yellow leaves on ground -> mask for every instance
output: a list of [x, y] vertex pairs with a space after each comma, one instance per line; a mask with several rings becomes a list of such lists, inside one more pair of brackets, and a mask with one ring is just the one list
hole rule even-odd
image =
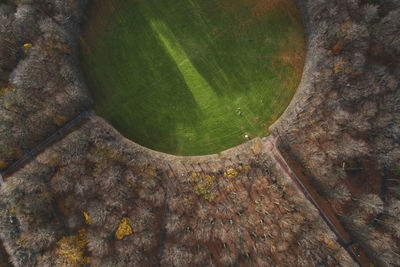
[[250, 171], [251, 169], [252, 168], [248, 165], [247, 164], [244, 168], [244, 170], [246, 173]]
[[345, 65], [347, 64], [343, 61], [339, 61], [335, 63], [334, 66], [334, 73], [339, 73], [344, 71], [345, 69]]
[[251, 152], [255, 154], [260, 154], [260, 153], [262, 150], [262, 144], [260, 139], [255, 139], [255, 141], [252, 147], [251, 148]]
[[351, 27], [352, 23], [351, 21], [347, 21], [347, 22], [341, 25], [340, 29], [343, 33], [347, 33]]
[[11, 213], [9, 214], [15, 214], [15, 207], [12, 207], [9, 212]]
[[25, 53], [28, 53], [30, 50], [32, 46], [32, 44], [30, 43], [26, 43], [22, 46], [24, 46]]
[[227, 169], [224, 173], [224, 177], [231, 178], [231, 179], [236, 177], [242, 172], [248, 173], [251, 169], [252, 168], [248, 165], [244, 166], [239, 165], [237, 168], [238, 169], [231, 168]]
[[89, 213], [83, 212], [84, 218], [85, 216], [85, 221], [87, 225], [91, 225], [92, 223], [89, 215], [87, 214]]
[[54, 167], [56, 167], [60, 165], [61, 159], [61, 154], [57, 152], [51, 152], [53, 153], [39, 154], [36, 159], [39, 163], [48, 165]]
[[11, 44], [12, 44], [15, 42], [9, 38], [5, 37], [4, 39], [3, 37], [3, 40]]
[[0, 161], [0, 170], [4, 170], [8, 165], [5, 161], [1, 160]]
[[0, 90], [0, 96], [5, 95], [9, 90], [10, 92], [11, 88], [12, 87], [9, 86], [5, 87], [1, 89]]
[[213, 201], [216, 196], [215, 183], [215, 176], [207, 174], [197, 173], [193, 173], [192, 176], [192, 182], [196, 183], [194, 190], [197, 195], [203, 196], [205, 200], [212, 201]]
[[229, 178], [234, 178], [238, 175], [238, 171], [234, 170], [236, 169], [231, 168], [229, 169], [223, 174]]
[[[198, 173], [194, 172], [196, 173], [192, 173], [191, 181], [195, 184], [194, 187], [194, 192], [198, 195], [202, 197], [206, 200], [211, 202], [218, 196], [217, 185], [217, 180], [216, 176], [210, 174], [202, 173]], [[248, 173], [251, 169], [251, 167], [247, 165], [242, 167], [241, 165], [236, 168], [229, 168], [224, 171], [223, 177], [231, 179], [238, 177], [240, 173]], [[184, 202], [185, 206], [190, 206], [192, 199], [185, 199]]]
[[63, 266], [83, 266], [89, 263], [89, 258], [84, 256], [84, 251], [87, 241], [87, 234], [85, 229], [80, 229], [76, 235], [70, 236], [66, 236], [61, 239], [57, 242], [57, 253], [60, 257], [62, 261]]
[[340, 248], [338, 244], [328, 236], [326, 235], [324, 235], [323, 238], [324, 243], [329, 247], [332, 249], [337, 250]]
[[183, 200], [183, 204], [184, 204], [186, 208], [190, 208], [192, 204], [193, 201], [191, 197], [188, 197]]
[[128, 222], [129, 219], [127, 218], [123, 218], [115, 234], [116, 238], [119, 240], [123, 239], [126, 236], [128, 236], [132, 234], [132, 229]]
[[339, 55], [342, 50], [345, 44], [344, 40], [342, 39], [340, 39], [332, 48], [328, 53], [328, 54]]
[[54, 117], [53, 122], [59, 127], [63, 126], [67, 121], [68, 119], [67, 117], [59, 115], [58, 115]]

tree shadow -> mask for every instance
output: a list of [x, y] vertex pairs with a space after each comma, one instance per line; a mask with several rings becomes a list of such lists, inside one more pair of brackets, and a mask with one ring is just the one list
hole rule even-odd
[[[108, 22], [97, 25], [91, 25], [92, 21], [88, 19], [86, 26], [82, 33], [82, 39], [85, 44], [81, 47], [83, 67], [87, 83], [94, 99], [94, 107], [97, 113], [107, 120], [126, 137], [144, 146], [164, 152], [173, 153], [177, 150], [179, 141], [176, 135], [176, 128], [182, 125], [193, 127], [202, 115], [200, 110], [182, 74], [173, 58], [167, 53], [149, 24], [148, 19], [138, 10], [120, 11], [121, 12], [129, 12], [129, 15], [120, 14], [114, 18], [110, 13]], [[146, 42], [146, 47], [131, 46], [127, 43], [134, 43], [140, 39], [142, 44]], [[102, 4], [98, 3], [91, 9], [101, 8]], [[101, 10], [103, 16], [107, 15], [107, 11]], [[96, 9], [90, 12], [98, 15]], [[122, 21], [122, 17], [129, 19]], [[117, 8], [123, 8], [122, 4]], [[86, 34], [86, 30], [91, 32]]]
[[[240, 8], [226, 7], [226, 11], [221, 6], [223, 1], [209, 1], [192, 0], [176, 2], [168, 1], [159, 2], [147, 1], [154, 15], [162, 19], [168, 26], [177, 38], [196, 69], [219, 96], [226, 96], [245, 93], [252, 89], [252, 84], [258, 84], [267, 79], [274, 79], [275, 65], [280, 48], [280, 40], [286, 36], [291, 26], [289, 18], [283, 20], [278, 18], [288, 15], [282, 10], [263, 19], [252, 19], [252, 13], [248, 10], [254, 7], [248, 4], [241, 4]], [[180, 16], [170, 15], [175, 10]]]

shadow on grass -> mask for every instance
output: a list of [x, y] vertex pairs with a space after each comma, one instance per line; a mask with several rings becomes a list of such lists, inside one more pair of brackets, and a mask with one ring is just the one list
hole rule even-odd
[[[192, 1], [182, 1], [171, 7], [171, 1], [147, 1], [146, 5], [151, 9], [152, 16], [163, 20], [178, 40], [182, 40], [180, 44], [193, 65], [218, 96], [227, 96], [235, 94], [242, 94], [251, 89], [253, 84], [260, 83], [264, 80], [273, 80], [275, 76], [275, 65], [270, 63], [275, 60], [281, 49], [280, 41], [287, 37], [291, 25], [289, 15], [283, 8], [277, 8], [265, 18], [252, 18], [252, 13], [248, 10], [255, 7], [245, 1], [235, 8], [227, 11], [221, 8], [223, 0], [213, 1], [190, 0]], [[181, 16], [174, 16], [169, 13], [173, 9]]]
[[[281, 9], [266, 16], [264, 11], [253, 18], [254, 9], [259, 13], [258, 4], [269, 6], [272, 2], [294, 3], [294, 0], [259, 0], [255, 1], [229, 0], [167, 0], [163, 1], [153, 0], [100, 0], [91, 2], [89, 18], [82, 36], [83, 67], [95, 102], [95, 110], [117, 128], [122, 134], [140, 144], [153, 149], [169, 153], [191, 155], [217, 152], [243, 142], [243, 136], [248, 133], [254, 136], [265, 136], [268, 127], [286, 107], [295, 91], [297, 78], [291, 82], [285, 81], [294, 74], [288, 59], [292, 57], [292, 48], [297, 47], [298, 35], [294, 34], [293, 19]], [[237, 115], [238, 107], [242, 108], [244, 116]]]
[[[139, 22], [140, 26], [131, 24], [132, 21], [119, 21], [120, 15], [111, 20], [99, 22], [94, 28], [92, 22], [82, 31], [83, 44], [81, 48], [83, 64], [83, 68], [89, 88], [93, 94], [96, 112], [107, 120], [119, 130], [122, 134], [140, 144], [160, 151], [179, 152], [179, 141], [176, 136], [176, 129], [183, 125], [190, 127], [195, 127], [196, 123], [202, 115], [200, 109], [177, 64], [159, 40], [159, 36], [155, 33], [148, 20], [140, 10], [130, 10], [131, 15], [135, 16], [135, 22]], [[147, 47], [124, 47], [119, 45], [129, 38], [136, 40], [141, 39], [141, 44], [145, 38]], [[91, 7], [93, 14], [108, 13], [103, 10], [94, 10], [105, 8], [100, 2]], [[112, 34], [113, 38], [106, 38]], [[120, 66], [116, 70], [113, 66]], [[104, 5], [109, 7], [110, 3]]]

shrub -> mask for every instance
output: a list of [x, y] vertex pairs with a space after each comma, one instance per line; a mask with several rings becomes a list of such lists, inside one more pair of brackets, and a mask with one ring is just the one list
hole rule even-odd
[[119, 240], [123, 239], [123, 238], [132, 234], [132, 229], [130, 225], [129, 226], [128, 218], [123, 218], [120, 224], [119, 225], [117, 230], [115, 234], [115, 237]]
[[84, 256], [84, 251], [87, 241], [87, 234], [85, 229], [80, 229], [76, 235], [70, 236], [64, 236], [56, 243], [58, 247], [57, 252], [61, 260], [63, 265], [72, 266], [84, 266], [89, 263], [89, 258]]

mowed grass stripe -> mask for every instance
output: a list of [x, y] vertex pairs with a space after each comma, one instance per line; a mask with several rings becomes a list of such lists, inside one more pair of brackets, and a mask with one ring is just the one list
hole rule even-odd
[[[269, 2], [265, 0], [191, 0], [187, 1], [169, 0], [162, 1], [152, 0], [99, 0], [92, 2], [92, 9], [82, 35], [82, 61], [88, 84], [95, 100], [95, 110], [117, 128], [123, 135], [140, 144], [156, 150], [179, 155], [195, 155], [215, 153], [246, 141], [243, 135], [248, 134], [252, 137], [268, 135], [267, 128], [284, 111], [295, 91], [301, 76], [305, 48], [304, 35], [299, 14], [293, 0], [274, 0], [274, 7], [268, 7]], [[262, 13], [258, 12], [260, 5], [268, 5]], [[237, 114], [237, 107], [243, 111], [242, 117]]]
[[159, 38], [165, 48], [167, 53], [172, 57], [181, 73], [188, 87], [192, 93], [196, 102], [201, 110], [206, 113], [209, 110], [210, 106], [217, 105], [219, 104], [218, 98], [210, 86], [199, 73], [193, 65], [183, 49], [180, 46], [178, 42], [175, 38], [173, 34], [168, 28], [162, 21], [152, 20], [150, 24], [152, 28]]

